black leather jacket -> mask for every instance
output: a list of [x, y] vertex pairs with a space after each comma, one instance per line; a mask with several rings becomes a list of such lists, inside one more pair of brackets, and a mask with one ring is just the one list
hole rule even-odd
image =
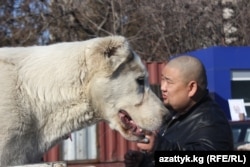
[[[213, 151], [234, 150], [232, 132], [230, 126], [226, 117], [224, 113], [216, 103], [207, 94], [194, 106], [186, 113], [181, 115], [175, 114], [170, 120], [165, 121], [168, 122], [164, 124], [159, 132], [157, 140], [155, 146], [155, 150], [174, 151]], [[149, 155], [146, 155], [143, 162], [140, 166], [151, 166], [149, 163]]]

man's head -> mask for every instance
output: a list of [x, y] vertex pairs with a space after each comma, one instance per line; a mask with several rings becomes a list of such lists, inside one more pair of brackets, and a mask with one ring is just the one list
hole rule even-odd
[[198, 59], [191, 56], [185, 56], [179, 56], [172, 59], [165, 66], [162, 71], [161, 82], [161, 89], [164, 103], [167, 107], [171, 108], [176, 111], [185, 112], [190, 108], [201, 98], [207, 87], [207, 80], [206, 73], [205, 69], [203, 65]]

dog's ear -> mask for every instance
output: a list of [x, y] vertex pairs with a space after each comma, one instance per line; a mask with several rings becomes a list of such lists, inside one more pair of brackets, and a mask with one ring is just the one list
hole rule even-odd
[[107, 37], [105, 41], [105, 44], [103, 48], [104, 49], [103, 54], [107, 64], [112, 72], [116, 71], [116, 69], [118, 69], [121, 64], [122, 64], [132, 57], [133, 57], [133, 53], [130, 48], [129, 45], [128, 41], [123, 37], [119, 36], [114, 36], [110, 37]]

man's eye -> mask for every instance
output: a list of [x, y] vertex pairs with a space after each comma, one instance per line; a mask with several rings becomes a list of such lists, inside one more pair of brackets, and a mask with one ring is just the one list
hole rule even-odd
[[137, 81], [136, 79], [137, 83], [141, 86], [144, 86], [144, 77], [139, 77], [138, 79], [137, 77]]

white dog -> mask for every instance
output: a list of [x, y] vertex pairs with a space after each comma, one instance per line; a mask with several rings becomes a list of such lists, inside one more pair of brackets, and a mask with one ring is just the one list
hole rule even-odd
[[154, 93], [150, 90], [148, 80], [148, 74], [143, 64], [140, 59], [131, 49], [126, 39], [120, 36], [110, 36], [112, 37], [97, 38], [85, 41], [77, 42], [60, 43], [47, 46], [17, 47], [6, 47], [0, 49], [0, 161], [0, 165], [13, 165], [38, 162], [44, 153], [54, 145], [60, 141], [65, 136], [72, 132], [103, 120], [107, 121], [112, 129], [119, 131], [127, 140], [138, 140], [142, 138], [143, 130], [156, 130], [161, 125], [163, 116], [169, 113]]

